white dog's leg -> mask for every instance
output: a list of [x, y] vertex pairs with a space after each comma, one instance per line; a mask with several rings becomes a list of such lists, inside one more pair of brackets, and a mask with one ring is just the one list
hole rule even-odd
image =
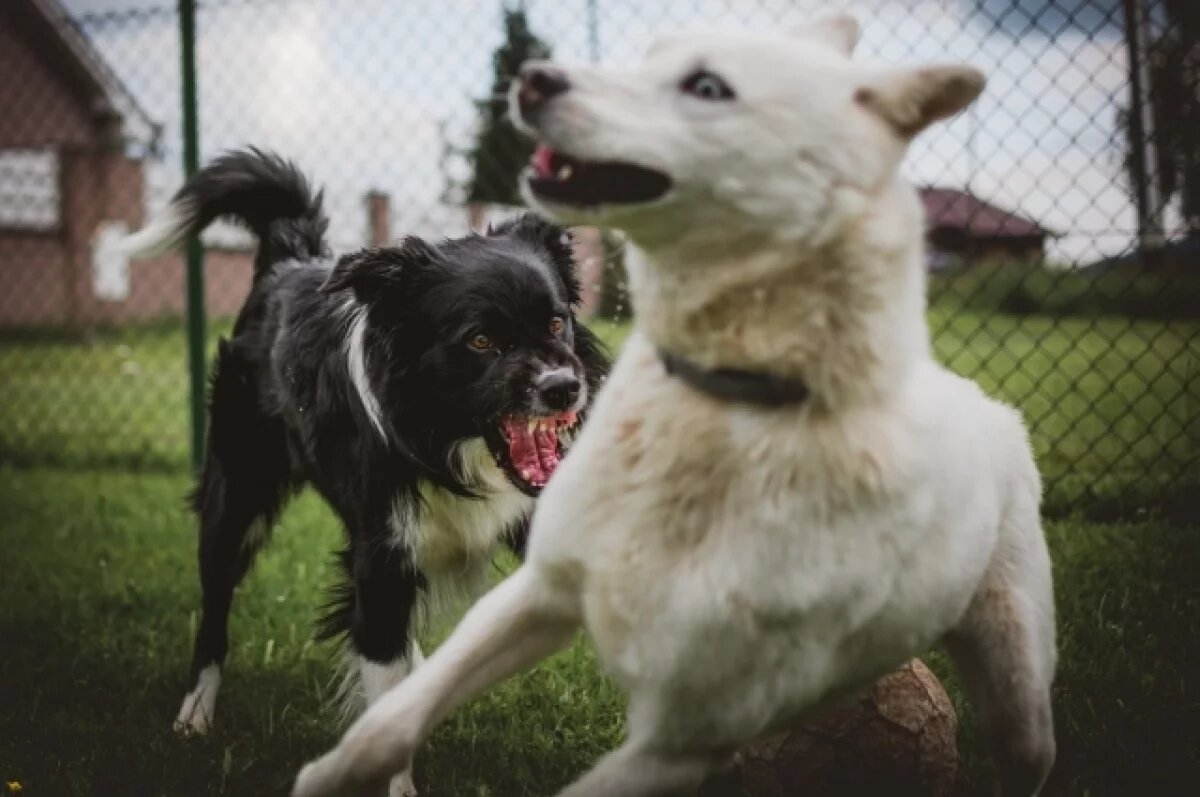
[[1020, 523], [1003, 530], [1000, 547], [980, 589], [959, 626], [944, 640], [970, 697], [980, 714], [995, 752], [1003, 797], [1030, 797], [1039, 793], [1054, 762], [1055, 746], [1051, 702], [1051, 688], [1055, 665], [1054, 610], [1049, 557], [1035, 506], [1020, 512]]
[[551, 588], [533, 566], [526, 564], [472, 607], [451, 636], [425, 663], [367, 710], [334, 750], [303, 768], [296, 781], [293, 797], [318, 797], [322, 795], [356, 795], [383, 790], [391, 776], [409, 767], [415, 750], [431, 728], [457, 706], [480, 691], [532, 665], [566, 645], [580, 624], [576, 596]]
[[1055, 748], [1050, 695], [1051, 677], [1044, 663], [1054, 650], [1042, 644], [1034, 617], [1040, 610], [1031, 606], [1027, 597], [1012, 591], [987, 591], [977, 599], [969, 620], [946, 639], [946, 646], [959, 672], [969, 697], [980, 713], [995, 753], [1003, 797], [1032, 797], [1038, 793], [1054, 762]]
[[706, 777], [724, 758], [715, 758], [704, 755], [669, 754], [627, 741], [623, 746], [603, 757], [588, 773], [559, 793], [559, 797], [669, 797], [694, 794]]
[[[417, 643], [412, 640], [409, 654], [387, 664], [379, 664], [362, 657], [358, 658], [363, 697], [366, 707], [372, 705], [391, 689], [399, 683], [423, 662], [423, 654]], [[388, 797], [413, 797], [417, 795], [411, 765], [392, 778], [388, 790]]]

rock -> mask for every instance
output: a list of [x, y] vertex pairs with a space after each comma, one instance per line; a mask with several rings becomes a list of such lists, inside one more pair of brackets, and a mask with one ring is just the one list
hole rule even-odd
[[956, 741], [957, 719], [951, 703], [934, 674], [916, 658], [897, 671], [880, 679], [869, 692], [851, 704], [832, 711], [819, 722], [807, 724], [748, 746], [732, 762], [730, 768], [710, 780], [700, 791], [700, 797], [858, 797], [865, 794], [893, 797], [948, 797], [953, 793], [958, 761]]

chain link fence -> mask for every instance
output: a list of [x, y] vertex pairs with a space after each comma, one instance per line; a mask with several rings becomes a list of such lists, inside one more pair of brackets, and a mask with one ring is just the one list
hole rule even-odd
[[[990, 73], [989, 90], [968, 113], [919, 139], [904, 168], [922, 192], [928, 223], [931, 325], [939, 358], [1025, 411], [1053, 510], [1127, 513], [1187, 502], [1200, 486], [1200, 135], [1200, 11], [1191, 0], [875, 0], [849, 5], [865, 24], [860, 56], [892, 61], [966, 59]], [[187, 469], [189, 456], [184, 270], [179, 256], [129, 264], [113, 254], [112, 244], [162, 206], [182, 181], [180, 19], [168, 0], [7, 0], [0, 13], [0, 267], [0, 464], [35, 467]], [[250, 143], [294, 158], [326, 191], [333, 247], [340, 252], [408, 234], [447, 237], [514, 210], [513, 175], [530, 148], [500, 118], [507, 72], [530, 54], [617, 64], [636, 58], [655, 35], [692, 26], [787, 27], [835, 3], [735, 0], [509, 0], [210, 0], [196, 10], [200, 161]], [[238, 230], [217, 226], [204, 237], [209, 345], [229, 324], [249, 285], [251, 241]], [[594, 322], [617, 347], [628, 325], [619, 239], [585, 230], [579, 253]]]

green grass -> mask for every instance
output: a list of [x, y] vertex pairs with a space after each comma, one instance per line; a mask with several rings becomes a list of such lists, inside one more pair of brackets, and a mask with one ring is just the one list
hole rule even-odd
[[[283, 793], [298, 764], [336, 740], [336, 720], [326, 707], [336, 670], [331, 649], [310, 642], [313, 619], [332, 576], [330, 555], [340, 534], [327, 508], [309, 494], [287, 512], [274, 542], [238, 596], [232, 627], [231, 667], [219, 703], [217, 728], [208, 738], [180, 740], [168, 730], [182, 692], [198, 602], [194, 527], [182, 504], [187, 485], [186, 378], [183, 337], [173, 324], [102, 333], [85, 345], [45, 336], [0, 340], [0, 781], [20, 781], [27, 795], [254, 795]], [[1061, 757], [1048, 795], [1185, 795], [1200, 777], [1200, 526], [1168, 521], [1196, 513], [1200, 332], [1194, 323], [976, 315], [935, 308], [931, 316], [939, 358], [1025, 410], [1057, 519], [1048, 526], [1056, 570], [1062, 656], [1055, 699]], [[582, 640], [560, 656], [471, 703], [442, 726], [418, 758], [418, 778], [429, 794], [510, 797], [551, 793], [621, 738], [622, 698], [598, 670]], [[961, 711], [962, 795], [986, 794], [990, 768], [974, 719], [940, 656], [930, 657]], [[618, 346], [628, 328], [598, 323], [605, 338]], [[1139, 519], [1131, 523], [1095, 522], [1110, 517]]]
[[[943, 303], [930, 314], [937, 355], [955, 371], [977, 379], [988, 391], [1020, 407], [1028, 420], [1038, 461], [1048, 486], [1047, 508], [1055, 516], [1081, 512], [1104, 517], [1136, 517], [1147, 508], [1176, 506], [1200, 486], [1200, 328], [1195, 321], [1133, 321], [1119, 317], [1081, 318], [1016, 317], [949, 310]], [[188, 462], [187, 381], [182, 330], [171, 323], [99, 334], [87, 345], [46, 338], [0, 340], [0, 463], [91, 468], [109, 466], [140, 470], [183, 470]], [[628, 328], [602, 321], [595, 326], [615, 347], [623, 340]], [[219, 323], [209, 336], [211, 342], [229, 326]]]
[[[161, 469], [183, 471], [188, 465], [188, 379], [184, 335], [180, 321], [149, 326], [103, 331], [84, 344], [57, 336], [11, 336], [0, 340], [0, 461], [16, 464], [45, 464], [72, 467], [116, 466], [126, 469]], [[212, 330], [211, 338], [227, 332], [229, 325], [226, 321]]]
[[955, 371], [977, 380], [986, 391], [1020, 408], [1028, 424], [1039, 467], [1048, 486], [1047, 507], [1060, 515], [1089, 502], [1112, 512], [1114, 503], [1126, 502], [1126, 517], [1169, 495], [1178, 496], [1200, 488], [1197, 474], [1200, 452], [1200, 323], [1180, 321], [1170, 322], [1132, 320], [1120, 317], [1062, 318], [973, 314], [936, 306], [930, 317], [937, 357]]
[[[313, 495], [305, 496], [286, 514], [274, 542], [238, 595], [231, 628], [230, 672], [219, 702], [217, 728], [208, 738], [181, 740], [168, 730], [183, 691], [199, 596], [194, 560], [194, 527], [181, 501], [187, 482], [182, 476], [8, 469], [0, 471], [4, 576], [0, 596], [0, 781], [21, 781], [26, 795], [236, 795], [281, 793], [300, 762], [336, 740], [337, 714], [324, 705], [333, 693], [337, 669], [334, 648], [311, 643], [313, 621], [333, 576], [331, 555], [340, 534], [331, 514]], [[537, 795], [566, 780], [619, 738], [623, 712], [619, 694], [595, 672], [588, 648], [581, 642], [549, 664], [485, 696], [448, 722], [421, 755], [421, 772], [445, 795]]]
[[[219, 701], [217, 726], [208, 738], [179, 740], [168, 729], [182, 694], [198, 597], [193, 526], [180, 498], [188, 484], [182, 475], [0, 469], [4, 578], [0, 589], [0, 780], [22, 782], [25, 795], [280, 795], [300, 762], [325, 748], [337, 738], [334, 714], [323, 707], [336, 671], [332, 649], [310, 642], [312, 622], [332, 574], [329, 555], [339, 535], [332, 517], [314, 496], [305, 496], [285, 516], [275, 540], [238, 596], [233, 617], [230, 668]], [[1154, 523], [1102, 525], [1069, 520], [1048, 524], [1056, 571], [1061, 644], [1060, 671], [1055, 696], [1061, 755], [1049, 795], [1185, 795], [1184, 784], [1200, 782], [1200, 559], [1200, 529]], [[573, 648], [468, 705], [440, 728], [418, 758], [418, 782], [431, 785], [428, 794], [508, 797], [549, 794], [620, 739], [623, 702], [581, 640]], [[985, 794], [990, 769], [971, 715], [949, 677], [946, 681], [963, 717], [964, 795]], [[934, 668], [947, 675], [939, 656]]]

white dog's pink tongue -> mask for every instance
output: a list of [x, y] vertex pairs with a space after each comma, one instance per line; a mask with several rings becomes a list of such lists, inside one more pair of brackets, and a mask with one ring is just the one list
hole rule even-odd
[[531, 427], [527, 419], [513, 417], [504, 419], [504, 425], [510, 448], [510, 458], [515, 469], [530, 484], [540, 487], [546, 484], [559, 462], [557, 434], [553, 423], [541, 423]]
[[552, 161], [554, 154], [554, 150], [544, 144], [538, 144], [531, 159], [531, 165], [536, 175], [540, 177], [549, 177], [553, 175]]

